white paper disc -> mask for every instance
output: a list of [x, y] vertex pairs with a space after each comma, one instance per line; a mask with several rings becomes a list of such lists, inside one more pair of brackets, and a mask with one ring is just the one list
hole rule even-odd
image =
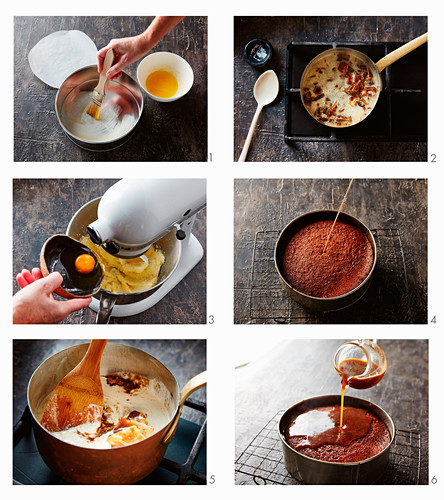
[[55, 88], [59, 88], [65, 79], [74, 72], [82, 67], [97, 64], [97, 48], [95, 44], [85, 33], [75, 30], [69, 31], [60, 31], [52, 33], [41, 40], [32, 48], [28, 55], [29, 64], [34, 74], [41, 80], [48, 85]]

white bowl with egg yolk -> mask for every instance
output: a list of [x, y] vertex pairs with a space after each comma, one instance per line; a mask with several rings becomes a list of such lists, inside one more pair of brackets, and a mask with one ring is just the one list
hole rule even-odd
[[155, 52], [145, 57], [139, 64], [137, 71], [137, 76], [139, 84], [146, 93], [154, 100], [161, 102], [172, 102], [182, 97], [189, 91], [193, 84], [194, 78], [193, 70], [187, 61], [181, 57], [173, 53], [167, 52]]

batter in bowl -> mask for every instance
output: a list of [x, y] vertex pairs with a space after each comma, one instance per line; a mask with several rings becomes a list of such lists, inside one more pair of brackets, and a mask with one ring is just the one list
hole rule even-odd
[[121, 259], [112, 255], [105, 251], [102, 247], [94, 245], [88, 236], [83, 236], [80, 240], [83, 244], [95, 252], [98, 257], [100, 262], [105, 267], [104, 278], [102, 289], [115, 293], [133, 293], [148, 290], [157, 284], [160, 270], [165, 261], [165, 256], [161, 248], [157, 245], [153, 245], [140, 257], [129, 259]]

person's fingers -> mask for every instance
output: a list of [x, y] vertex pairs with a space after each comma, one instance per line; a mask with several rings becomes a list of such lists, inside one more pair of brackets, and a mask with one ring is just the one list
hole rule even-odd
[[104, 47], [98, 51], [97, 56], [98, 70], [99, 74], [102, 70], [103, 66], [103, 63], [107, 50], [108, 52], [109, 46], [108, 44], [106, 47]]
[[122, 63], [122, 59], [118, 58], [117, 63], [115, 59], [113, 66], [111, 66], [111, 67], [106, 74], [107, 78], [111, 80], [112, 80], [121, 76], [121, 71], [125, 65]]
[[19, 284], [20, 288], [23, 288], [35, 281], [35, 279], [29, 270], [23, 268], [22, 272], [17, 275], [16, 279], [18, 284]]
[[20, 273], [16, 276], [16, 280], [18, 284], [21, 289], [25, 288], [29, 283], [28, 282], [25, 278], [22, 273]]
[[36, 284], [40, 286], [43, 292], [47, 294], [50, 294], [63, 283], [63, 278], [59, 272], [54, 272], [43, 278], [36, 281]]
[[42, 279], [43, 277], [43, 276], [42, 272], [40, 268], [33, 268], [32, 271], [32, 276], [33, 276], [35, 280]]
[[77, 311], [86, 307], [91, 303], [91, 297], [87, 298], [82, 298], [70, 299], [66, 301], [58, 301], [56, 302], [59, 312], [63, 317], [63, 319], [71, 313]]

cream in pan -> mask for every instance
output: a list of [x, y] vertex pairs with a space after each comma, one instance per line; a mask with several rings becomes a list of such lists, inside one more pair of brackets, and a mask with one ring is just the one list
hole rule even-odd
[[[146, 438], [163, 428], [171, 419], [175, 410], [171, 394], [160, 381], [124, 372], [101, 377], [104, 396], [104, 409], [101, 421], [84, 424], [51, 434], [71, 444], [84, 447], [105, 449], [131, 444]], [[46, 406], [46, 400], [40, 406], [36, 416], [40, 422]]]
[[302, 98], [307, 109], [315, 119], [331, 127], [343, 127], [355, 124], [363, 120], [372, 110], [378, 98], [379, 89], [370, 70], [361, 59], [353, 54], [348, 54], [340, 52], [327, 54], [315, 63], [303, 77], [301, 88]]

